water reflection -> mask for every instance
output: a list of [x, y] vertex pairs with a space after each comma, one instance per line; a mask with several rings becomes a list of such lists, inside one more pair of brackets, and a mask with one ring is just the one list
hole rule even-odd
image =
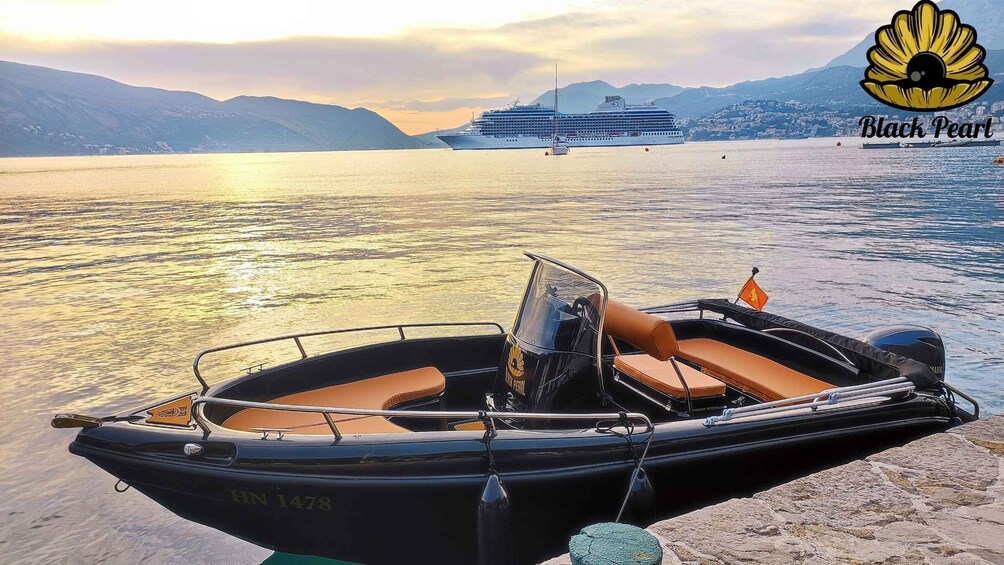
[[[990, 412], [1004, 409], [995, 377], [1004, 365], [1004, 167], [991, 165], [995, 149], [864, 151], [829, 140], [692, 144], [668, 148], [579, 150], [564, 159], [545, 159], [537, 152], [402, 151], [299, 154], [156, 156], [0, 160], [0, 337], [7, 374], [0, 382], [5, 428], [18, 431], [0, 446], [0, 484], [4, 493], [0, 539], [13, 561], [260, 562], [269, 552], [175, 517], [135, 492], [112, 493], [113, 478], [65, 452], [69, 434], [47, 428], [47, 419], [58, 410], [105, 415], [197, 386], [189, 365], [196, 351], [209, 346], [286, 333], [400, 322], [495, 320], [509, 325], [529, 268], [519, 251], [528, 248], [562, 258], [603, 278], [616, 298], [638, 306], [700, 296], [733, 296], [754, 264], [763, 269], [758, 279], [771, 296], [771, 310], [856, 336], [894, 321], [928, 325], [943, 333], [948, 349], [948, 379], [976, 396]], [[279, 345], [207, 362], [213, 372], [288, 358], [296, 350]], [[321, 349], [341, 342], [320, 340], [305, 345]]]

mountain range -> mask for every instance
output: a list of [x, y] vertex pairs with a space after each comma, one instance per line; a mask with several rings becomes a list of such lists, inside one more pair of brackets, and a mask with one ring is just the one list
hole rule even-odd
[[[558, 89], [560, 111], [567, 113], [583, 113], [591, 111], [608, 96], [615, 95], [620, 95], [630, 104], [641, 104], [652, 100], [676, 96], [684, 91], [684, 87], [668, 84], [630, 84], [622, 88], [615, 87], [602, 80], [574, 83]], [[533, 103], [539, 103], [543, 106], [553, 107], [554, 101], [554, 92], [552, 88], [535, 99]]]
[[[0, 156], [189, 152], [297, 151], [356, 149], [397, 149], [445, 146], [434, 135], [465, 126], [409, 137], [390, 122], [370, 110], [276, 98], [240, 96], [222, 102], [196, 93], [129, 86], [103, 77], [0, 61]], [[559, 110], [570, 113], [590, 112], [609, 95], [619, 95], [634, 104], [650, 102], [674, 111], [686, 128], [693, 124], [707, 136], [721, 130], [721, 121], [743, 111], [780, 114], [824, 112], [843, 116], [868, 113], [890, 114], [891, 109], [872, 100], [858, 85], [867, 64], [865, 53], [875, 40], [870, 33], [859, 44], [822, 67], [789, 76], [742, 82], [730, 86], [687, 88], [671, 84], [630, 84], [620, 88], [600, 80], [569, 84], [559, 89]], [[1004, 101], [1004, 11], [998, 9], [1001, 0], [942, 0], [940, 7], [957, 11], [963, 21], [976, 22], [979, 42], [987, 51], [986, 63], [996, 81], [979, 102]], [[545, 106], [553, 105], [554, 90], [549, 90], [534, 100]], [[757, 101], [779, 102], [786, 106], [748, 104]], [[813, 126], [815, 132], [833, 131], [830, 126]], [[812, 123], [808, 114], [800, 122]]]
[[[873, 111], [889, 112], [889, 108], [880, 104], [867, 95], [857, 84], [864, 78], [863, 69], [868, 66], [866, 53], [874, 43], [874, 34], [868, 34], [855, 46], [823, 67], [784, 77], [742, 82], [726, 87], [707, 87], [685, 88], [670, 84], [631, 85], [618, 89], [602, 81], [574, 83], [559, 89], [559, 109], [568, 112], [589, 112], [603, 101], [605, 95], [621, 94], [629, 103], [651, 102], [671, 110], [683, 120], [705, 116], [746, 101], [767, 100], [844, 108], [869, 108]], [[997, 81], [980, 101], [1004, 101], [1004, 86], [1001, 79], [1004, 74], [1004, 13], [1001, 0], [943, 0], [938, 4], [941, 9], [955, 11], [963, 22], [975, 23], [978, 28], [978, 43], [987, 50], [986, 64]], [[543, 105], [553, 106], [553, 89], [535, 99]]]
[[372, 111], [269, 97], [241, 96], [222, 102], [196, 93], [130, 86], [102, 77], [0, 61], [0, 156], [64, 155], [179, 152], [229, 152], [415, 148], [427, 145], [405, 134], [388, 121]]
[[[937, 4], [941, 10], [954, 10], [962, 21], [978, 27], [977, 39], [979, 44], [989, 50], [995, 50], [1004, 49], [1004, 12], [1000, 0], [943, 0]], [[875, 43], [874, 34], [869, 34], [854, 47], [845, 53], [831, 60], [826, 66], [831, 67], [844, 65], [867, 67], [866, 56], [867, 50]]]

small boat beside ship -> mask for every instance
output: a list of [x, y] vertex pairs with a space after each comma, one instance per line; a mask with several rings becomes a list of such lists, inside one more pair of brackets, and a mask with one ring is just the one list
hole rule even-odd
[[[99, 418], [69, 414], [56, 415], [52, 426], [80, 428], [69, 449], [115, 476], [123, 488], [134, 488], [178, 515], [272, 549], [374, 564], [412, 562], [423, 556], [441, 563], [534, 563], [561, 551], [569, 536], [586, 524], [617, 519], [641, 522], [739, 494], [751, 489], [976, 418], [979, 406], [944, 380], [944, 349], [937, 333], [918, 327], [886, 327], [862, 341], [715, 298], [637, 309], [614, 300], [601, 280], [573, 266], [528, 252], [532, 270], [511, 331], [496, 323], [403, 324], [287, 335], [207, 349], [197, 355], [192, 367], [199, 388], [117, 415]], [[294, 359], [212, 384], [204, 373], [206, 358], [259, 345], [288, 343]], [[309, 354], [311, 338], [366, 332], [391, 336], [366, 345]], [[417, 337], [415, 333], [437, 329], [446, 335]]]
[[553, 112], [553, 127], [551, 143], [549, 154], [553, 156], [561, 156], [569, 154], [569, 146], [559, 137], [559, 127], [560, 123], [558, 109], [558, 94], [557, 65], [555, 71], [554, 103]]

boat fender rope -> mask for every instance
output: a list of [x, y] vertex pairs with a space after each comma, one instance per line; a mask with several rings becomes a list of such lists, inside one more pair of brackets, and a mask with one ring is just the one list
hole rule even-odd
[[484, 423], [485, 433], [481, 440], [485, 444], [488, 460], [488, 470], [489, 474], [497, 474], [494, 454], [491, 446], [491, 442], [498, 434], [492, 418], [488, 416], [484, 410], [478, 412], [479, 419]]
[[950, 414], [953, 419], [958, 417], [956, 409], [956, 402], [955, 397], [951, 390], [947, 387], [946, 387], [942, 381], [941, 386], [941, 390], [945, 398], [949, 408]]
[[[625, 440], [633, 463], [629, 477], [628, 489], [615, 519], [618, 524], [621, 520], [629, 500], [634, 482], [642, 471], [642, 467], [652, 440], [654, 436], [654, 428], [648, 428], [648, 436], [644, 441], [644, 449], [639, 457], [633, 438], [635, 431], [634, 421], [627, 417], [627, 413], [622, 411], [619, 415], [618, 421], [605, 425], [608, 421], [602, 421], [597, 423], [596, 431], [600, 433], [610, 433]], [[614, 430], [618, 426], [625, 426], [625, 433]]]
[[[132, 487], [128, 484], [121, 480], [118, 480], [115, 484], [113, 488], [118, 493], [124, 493]], [[124, 488], [120, 488], [120, 484], [121, 485], [125, 484]]]

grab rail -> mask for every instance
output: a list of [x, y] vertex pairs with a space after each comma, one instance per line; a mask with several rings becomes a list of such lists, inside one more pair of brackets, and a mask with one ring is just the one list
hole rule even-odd
[[308, 332], [280, 336], [243, 342], [210, 348], [200, 351], [196, 356], [193, 362], [193, 371], [197, 379], [202, 386], [202, 395], [208, 391], [209, 386], [201, 374], [199, 367], [201, 359], [207, 354], [267, 343], [289, 340], [293, 340], [303, 360], [308, 356], [300, 338], [360, 332], [397, 329], [400, 337], [398, 341], [406, 340], [405, 328], [452, 327], [464, 327], [491, 326], [497, 329], [502, 335], [506, 332], [501, 325], [495, 322], [446, 322], [444, 323], [427, 323], [401, 324]]
[[803, 335], [813, 339], [817, 342], [822, 344], [838, 355], [842, 360], [852, 367], [856, 368], [852, 361], [835, 346], [824, 340], [814, 335], [804, 331], [785, 327], [776, 327], [774, 328], [767, 328], [760, 330], [766, 333], [787, 332]]
[[340, 440], [342, 436], [330, 414], [339, 414], [365, 416], [424, 418], [457, 418], [472, 419], [499, 418], [536, 420], [549, 419], [574, 420], [593, 420], [597, 421], [625, 419], [642, 422], [646, 427], [644, 434], [655, 429], [652, 422], [646, 415], [639, 413], [602, 413], [598, 414], [493, 412], [487, 411], [432, 411], [386, 410], [276, 404], [209, 397], [202, 396], [193, 401], [192, 414], [195, 421], [204, 432], [209, 433], [209, 428], [203, 420], [201, 405], [209, 404], [268, 410], [319, 413], [323, 415], [336, 440]]
[[742, 418], [810, 408], [814, 413], [819, 406], [833, 405], [849, 401], [883, 397], [895, 394], [913, 392], [916, 386], [904, 376], [877, 382], [829, 389], [816, 393], [737, 408], [727, 408], [719, 415], [706, 418], [703, 424], [708, 427]]
[[972, 416], [975, 418], [979, 418], [980, 411], [980, 407], [978, 403], [975, 399], [964, 392], [946, 382], [942, 381], [941, 384], [945, 388], [952, 394], [960, 396], [973, 406]]

